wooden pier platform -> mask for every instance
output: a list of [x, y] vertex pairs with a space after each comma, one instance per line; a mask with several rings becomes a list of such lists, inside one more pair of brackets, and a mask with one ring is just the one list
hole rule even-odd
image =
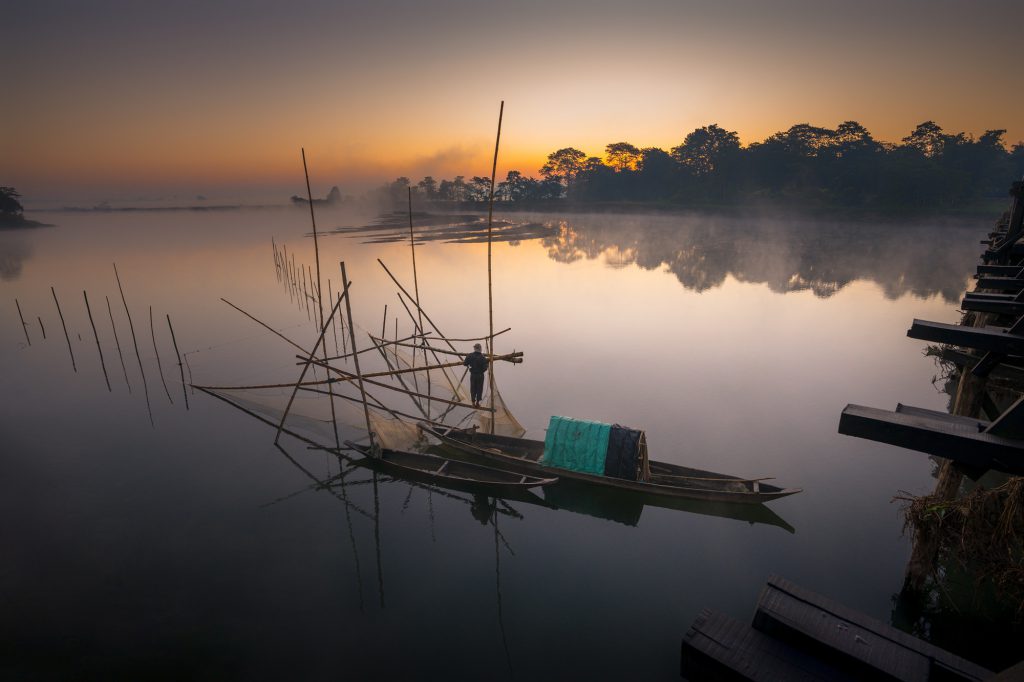
[[896, 680], [909, 682], [948, 681], [978, 681], [992, 678], [992, 672], [969, 661], [777, 576], [771, 576], [762, 590], [751, 627], [705, 608], [681, 640], [681, 676], [690, 680]]

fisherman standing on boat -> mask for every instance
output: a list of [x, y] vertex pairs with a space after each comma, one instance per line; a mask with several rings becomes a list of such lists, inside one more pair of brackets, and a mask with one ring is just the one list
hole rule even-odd
[[489, 361], [481, 351], [481, 344], [477, 342], [474, 346], [474, 352], [466, 356], [463, 365], [469, 368], [470, 376], [471, 399], [474, 407], [479, 407], [482, 397], [484, 381], [484, 377], [489, 365]]

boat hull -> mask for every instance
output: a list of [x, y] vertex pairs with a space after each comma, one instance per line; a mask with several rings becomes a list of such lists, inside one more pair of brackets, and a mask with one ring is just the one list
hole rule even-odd
[[[650, 461], [653, 482], [634, 481], [545, 466], [539, 462], [544, 446], [542, 441], [478, 433], [472, 430], [442, 429], [421, 423], [420, 428], [434, 436], [449, 448], [449, 456], [522, 474], [541, 476], [557, 474], [560, 478], [614, 488], [648, 496], [747, 504], [760, 504], [800, 492], [799, 488], [782, 488], [759, 481], [748, 481], [737, 477], [660, 462]], [[670, 484], [669, 480], [679, 481]]]

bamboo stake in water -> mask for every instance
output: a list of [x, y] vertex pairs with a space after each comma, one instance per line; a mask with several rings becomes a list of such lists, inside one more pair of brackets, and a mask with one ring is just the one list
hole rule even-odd
[[120, 346], [115, 324], [109, 299], [110, 298], [105, 296], [106, 302], [114, 336], [116, 345], [122, 366], [129, 394], [133, 393], [132, 391], [128, 377], [125, 363], [123, 358], [123, 354]]
[[112, 392], [112, 390], [107, 372], [105, 366], [105, 362], [94, 321], [88, 300], [86, 291], [83, 290], [83, 295], [90, 323], [94, 334], [104, 376], [108, 390], [108, 392]]
[[62, 323], [74, 371], [77, 373], [77, 369], [69, 337], [66, 326], [57, 297], [54, 289], [51, 285], [51, 291]]
[[162, 383], [170, 403], [173, 405], [173, 400], [168, 389], [165, 378], [162, 371], [162, 364], [159, 355], [157, 344], [155, 338], [155, 331], [153, 321], [152, 306], [149, 306], [149, 318], [151, 330], [151, 336], [154, 350]]
[[[490, 189], [487, 232], [488, 238], [487, 258], [488, 280], [489, 333], [488, 343], [488, 355], [493, 355], [493, 336], [494, 332], [493, 313], [492, 278], [492, 225], [496, 169], [500, 139], [504, 103], [502, 100], [500, 108], [497, 134], [492, 167]], [[495, 394], [495, 386], [494, 365], [492, 361], [489, 368], [489, 384], [491, 416], [490, 425], [490, 433], [494, 434], [495, 422], [494, 416]]]
[[[18, 311], [19, 316], [28, 345], [31, 346], [31, 343], [27, 329], [27, 326], [24, 320], [20, 306], [20, 304], [15, 297], [16, 306]], [[45, 338], [45, 332], [44, 334], [44, 340]]]
[[185, 385], [184, 370], [182, 366], [182, 359], [176, 343], [176, 339], [174, 333], [169, 314], [166, 315], [169, 329], [172, 337], [172, 341], [178, 360], [179, 371], [180, 371], [186, 410], [189, 410], [188, 397], [187, 391]]
[[137, 344], [137, 338], [134, 331], [133, 323], [123, 290], [115, 262], [114, 267], [115, 275], [126, 313], [128, 319], [134, 347], [143, 382], [148, 414], [152, 426], [154, 426], [153, 416], [148, 391], [148, 384], [146, 380], [139, 350]]
[[[337, 332], [337, 326], [332, 321], [332, 331], [333, 335], [336, 354], [340, 354], [338, 343]], [[333, 296], [331, 282], [328, 277], [328, 300], [331, 301], [333, 300]]]
[[37, 320], [39, 324], [42, 334], [44, 341], [46, 338], [45, 328], [41, 319], [41, 317], [37, 316]]

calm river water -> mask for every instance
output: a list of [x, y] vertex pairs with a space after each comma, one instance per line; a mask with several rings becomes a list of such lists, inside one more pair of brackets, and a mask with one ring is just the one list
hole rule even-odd
[[[938, 368], [905, 333], [913, 318], [953, 322], [989, 221], [852, 223], [755, 217], [507, 214], [494, 249], [494, 313], [500, 351], [523, 350], [526, 362], [496, 368], [504, 400], [535, 437], [554, 413], [645, 428], [653, 458], [750, 478], [768, 476], [804, 492], [772, 503], [770, 522], [748, 522], [713, 509], [673, 510], [580, 499], [576, 512], [510, 500], [496, 503], [356, 473], [345, 489], [318, 490], [312, 481], [338, 474], [338, 461], [287, 436], [275, 449], [273, 429], [201, 392], [185, 397], [165, 317], [170, 314], [178, 345], [197, 383], [295, 381], [295, 350], [220, 301], [223, 296], [308, 347], [317, 336], [313, 323], [276, 277], [271, 239], [306, 266], [314, 263], [307, 211], [283, 208], [260, 210], [34, 214], [55, 227], [0, 233], [0, 373], [5, 379], [0, 411], [0, 544], [0, 670], [4, 677], [330, 679], [418, 677], [678, 679], [679, 638], [705, 606], [748, 622], [764, 580], [774, 573], [889, 622], [910, 549], [894, 494], [930, 491], [934, 464], [923, 455], [837, 435], [839, 412], [850, 402], [894, 409], [897, 402], [944, 410], [949, 398], [932, 384]], [[486, 246], [473, 229], [435, 227], [417, 251], [422, 306], [450, 337], [481, 337], [487, 330]], [[386, 303], [389, 327], [409, 324], [378, 257], [404, 282], [411, 282], [409, 247], [385, 230], [329, 235], [320, 242], [322, 269], [336, 291], [342, 259], [353, 282], [354, 315], [364, 328], [378, 330]], [[321, 230], [364, 225], [375, 216], [321, 212]], [[132, 317], [146, 388], [111, 264], [116, 262]], [[112, 389], [108, 392], [82, 294], [87, 291]], [[77, 371], [73, 368], [51, 287], [60, 302]], [[163, 387], [150, 329], [150, 305], [167, 393]], [[125, 361], [122, 368], [111, 327], [112, 313]], [[27, 344], [14, 301], [20, 304], [32, 345]]]

